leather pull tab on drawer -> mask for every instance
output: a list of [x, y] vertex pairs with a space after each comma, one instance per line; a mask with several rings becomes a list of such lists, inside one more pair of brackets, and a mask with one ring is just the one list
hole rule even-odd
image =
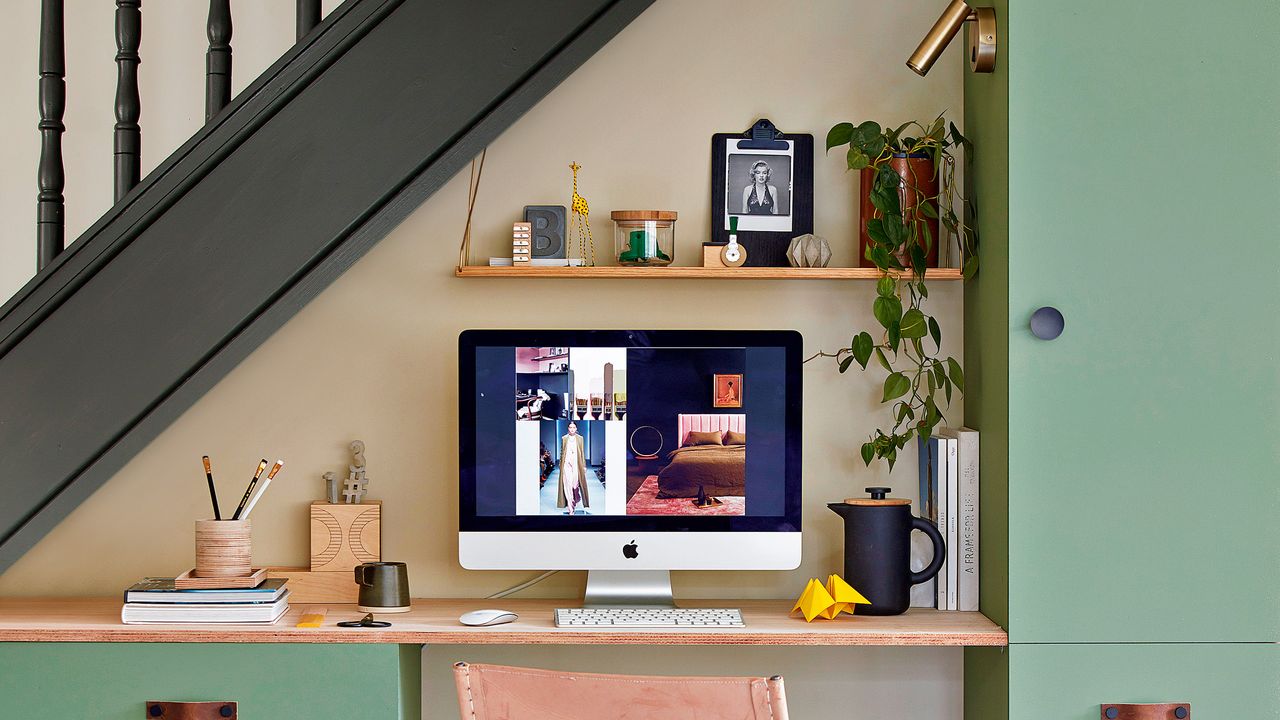
[[1191, 705], [1187, 703], [1162, 703], [1158, 704], [1101, 704], [1101, 720], [1188, 720], [1191, 716]]
[[147, 701], [145, 708], [145, 717], [149, 720], [236, 720], [238, 716], [237, 703], [231, 701], [209, 702], [187, 702]]

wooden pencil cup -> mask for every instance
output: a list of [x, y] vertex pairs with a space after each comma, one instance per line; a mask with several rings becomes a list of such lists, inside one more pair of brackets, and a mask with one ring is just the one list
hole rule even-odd
[[196, 559], [194, 575], [198, 577], [237, 577], [251, 575], [251, 520], [197, 520], [195, 526], [195, 539]]

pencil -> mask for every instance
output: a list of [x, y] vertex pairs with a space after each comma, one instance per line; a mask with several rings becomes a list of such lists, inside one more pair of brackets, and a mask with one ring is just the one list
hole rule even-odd
[[268, 462], [264, 457], [260, 462], [253, 476], [246, 489], [245, 493], [237, 507], [231, 519], [234, 521], [239, 520], [245, 506], [248, 501], [253, 490], [260, 476], [267, 466]]
[[211, 471], [211, 465], [209, 456], [205, 455], [202, 459], [206, 475], [215, 520], [221, 520], [220, 510], [217, 498], [214, 480]]
[[268, 487], [271, 481], [284, 464], [284, 460], [277, 460], [275, 464], [269, 472], [248, 504], [245, 508], [243, 515], [243, 519], [248, 519], [251, 512]]

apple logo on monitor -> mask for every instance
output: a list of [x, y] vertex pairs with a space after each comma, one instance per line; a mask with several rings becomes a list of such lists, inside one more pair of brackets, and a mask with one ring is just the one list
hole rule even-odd
[[629, 543], [624, 545], [622, 549], [622, 552], [625, 558], [630, 559], [634, 559], [638, 557], [638, 547], [634, 540]]

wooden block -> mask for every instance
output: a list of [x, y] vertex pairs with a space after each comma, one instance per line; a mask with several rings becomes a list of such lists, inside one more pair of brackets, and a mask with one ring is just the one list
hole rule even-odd
[[380, 561], [380, 522], [381, 500], [355, 504], [318, 502], [311, 503], [311, 570], [319, 572], [343, 571], [349, 573], [357, 564]]
[[254, 588], [263, 582], [267, 577], [265, 568], [256, 568], [248, 575], [233, 577], [200, 577], [194, 575], [194, 569], [189, 570], [176, 577], [174, 581], [175, 589], [179, 590], [198, 589], [221, 589]]
[[724, 245], [713, 245], [703, 244], [703, 267], [726, 267], [721, 258], [721, 252]]
[[314, 572], [302, 567], [275, 567], [267, 569], [269, 578], [282, 578], [287, 580], [287, 586], [290, 592], [289, 602], [299, 604], [353, 604], [357, 602], [359, 586], [355, 581], [353, 571], [335, 572]]

